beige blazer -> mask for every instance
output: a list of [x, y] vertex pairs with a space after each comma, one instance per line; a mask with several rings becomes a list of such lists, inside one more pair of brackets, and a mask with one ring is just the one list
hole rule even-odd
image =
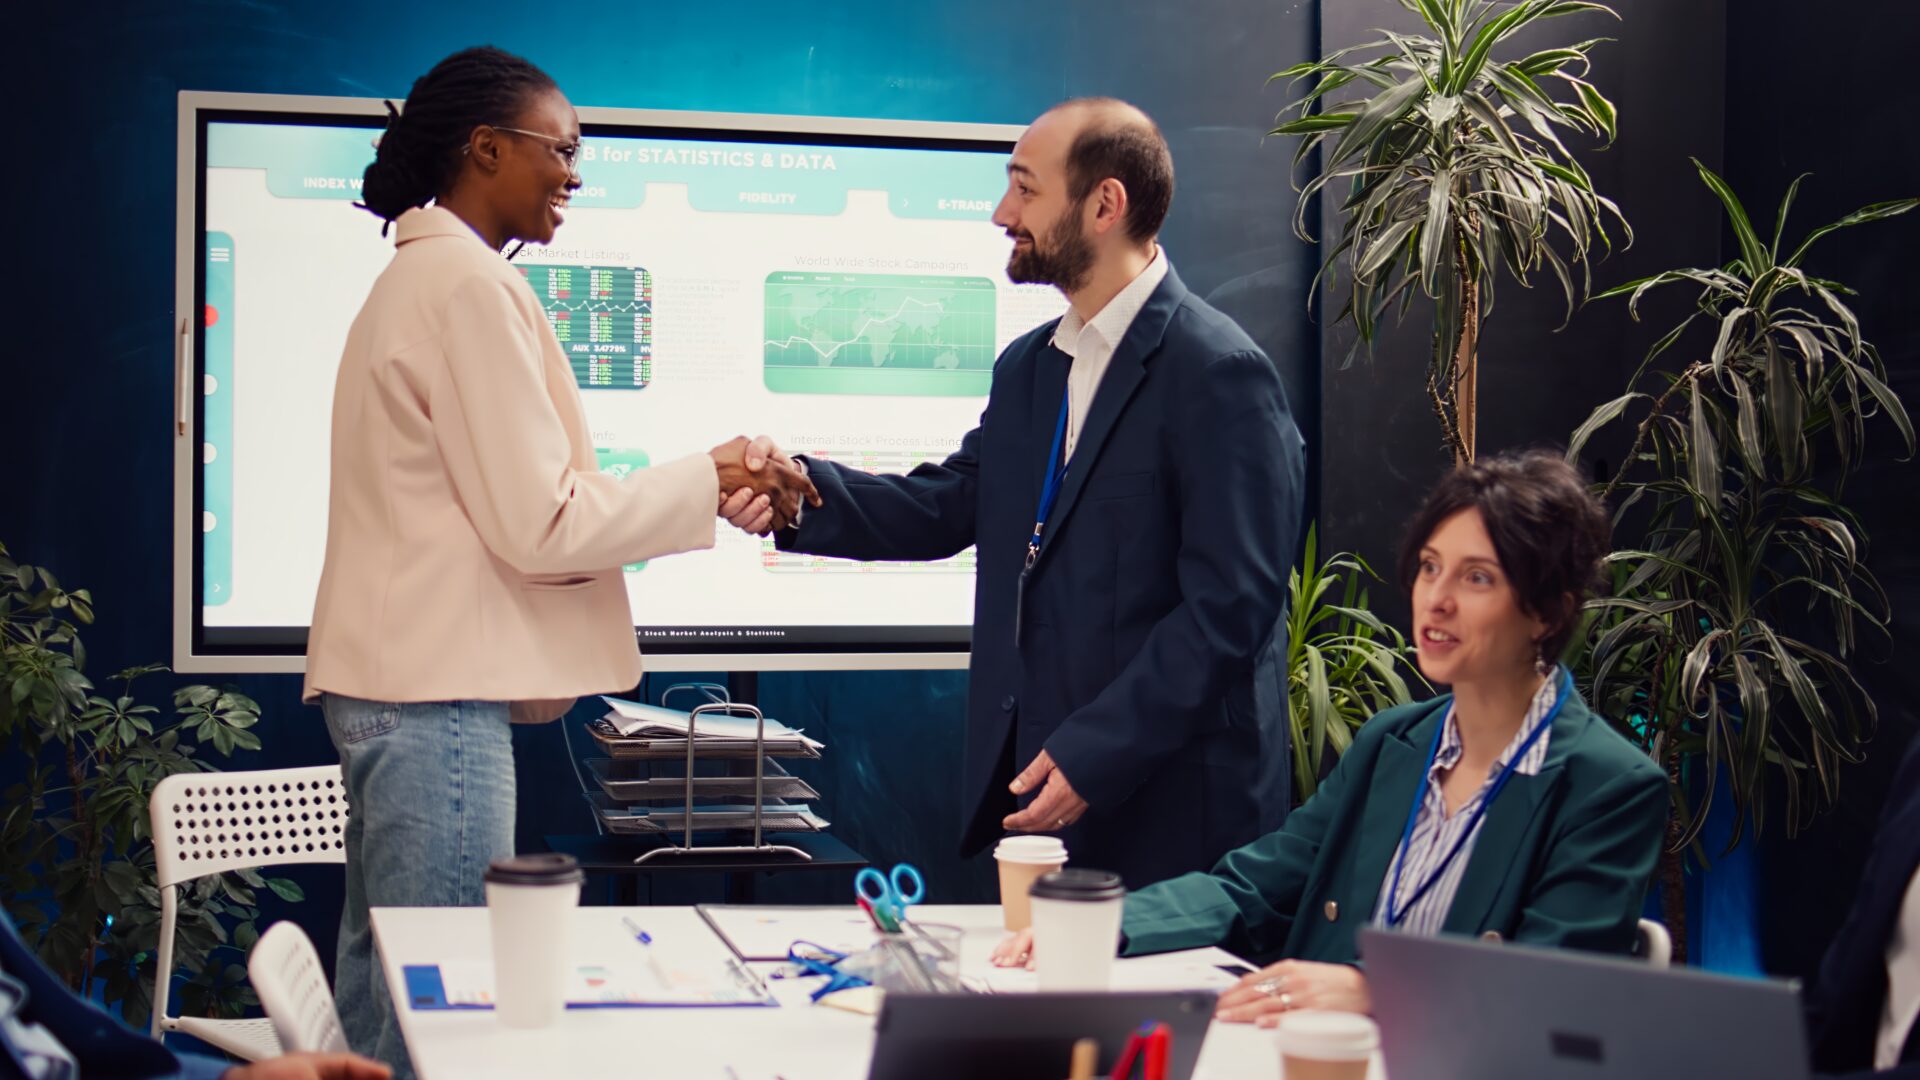
[[332, 419], [331, 480], [326, 557], [312, 622], [304, 697], [313, 702], [323, 691], [376, 701], [492, 700], [514, 702], [518, 721], [553, 719], [578, 695], [623, 690], [637, 683], [642, 669], [620, 565], [713, 545], [719, 489], [715, 465], [702, 453], [615, 478], [599, 472], [575, 378], [534, 293], [517, 271], [450, 210], [424, 207], [397, 219], [396, 256], [376, 283], [351, 328], [337, 378]]

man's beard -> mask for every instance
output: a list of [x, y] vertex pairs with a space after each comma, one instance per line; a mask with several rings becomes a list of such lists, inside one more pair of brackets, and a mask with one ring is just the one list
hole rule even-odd
[[1070, 208], [1049, 231], [1044, 247], [1039, 237], [1027, 234], [1030, 241], [1023, 253], [1017, 245], [1009, 259], [1007, 271], [1010, 280], [1016, 283], [1050, 284], [1067, 293], [1075, 292], [1085, 284], [1094, 263], [1094, 249], [1079, 220], [1084, 199]]

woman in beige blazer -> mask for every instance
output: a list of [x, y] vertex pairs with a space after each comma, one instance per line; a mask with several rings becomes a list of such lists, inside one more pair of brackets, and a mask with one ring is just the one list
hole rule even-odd
[[492, 857], [513, 852], [515, 794], [509, 721], [551, 721], [579, 695], [632, 687], [642, 672], [620, 565], [711, 546], [722, 493], [737, 493], [728, 510], [754, 500], [782, 525], [813, 492], [803, 475], [781, 466], [748, 474], [744, 439], [616, 479], [598, 472], [578, 387], [537, 298], [500, 252], [510, 241], [549, 243], [580, 180], [574, 168], [580, 137], [574, 110], [549, 77], [525, 60], [488, 47], [449, 56], [413, 86], [402, 112], [394, 112], [364, 179], [363, 206], [394, 226], [397, 251], [351, 327], [338, 375], [333, 409], [330, 508], [326, 557], [312, 624], [305, 698], [320, 703], [341, 760], [354, 813], [347, 831], [347, 901], [339, 940], [337, 998], [351, 1045], [411, 1073], [372, 944], [368, 907], [483, 904], [482, 873]]

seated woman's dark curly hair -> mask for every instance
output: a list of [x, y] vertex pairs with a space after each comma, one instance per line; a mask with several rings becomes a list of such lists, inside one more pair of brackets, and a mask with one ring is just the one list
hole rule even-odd
[[1602, 562], [1610, 547], [1611, 523], [1607, 511], [1572, 465], [1554, 452], [1535, 450], [1516, 454], [1505, 454], [1457, 467], [1439, 482], [1409, 523], [1399, 555], [1398, 574], [1402, 586], [1410, 590], [1419, 568], [1421, 551], [1441, 524], [1467, 508], [1478, 510], [1504, 572], [1525, 611], [1550, 625], [1540, 644], [1540, 657], [1551, 663], [1562, 655], [1579, 623], [1580, 607], [1600, 582]]

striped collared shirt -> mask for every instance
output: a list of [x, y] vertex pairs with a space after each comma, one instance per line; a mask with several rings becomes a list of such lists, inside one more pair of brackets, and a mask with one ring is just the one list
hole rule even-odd
[[[1443, 773], [1459, 761], [1463, 748], [1453, 708], [1450, 704], [1444, 719], [1440, 746], [1426, 777], [1424, 796], [1409, 842], [1398, 851], [1383, 880], [1373, 921], [1376, 926], [1387, 927], [1390, 909], [1395, 909], [1421, 887], [1467, 830], [1475, 826], [1475, 812], [1485, 798], [1493, 779], [1553, 710], [1564, 676], [1557, 667], [1536, 693], [1519, 728], [1477, 792], [1449, 816], [1442, 788]], [[1429, 936], [1437, 933], [1444, 923], [1464, 871], [1472, 856], [1477, 839], [1477, 828], [1433, 886], [1407, 912], [1399, 927], [1403, 932]], [[1517, 774], [1537, 775], [1547, 755], [1551, 730], [1543, 733], [1513, 769]], [[1397, 894], [1394, 890], [1394, 870], [1402, 864]]]

